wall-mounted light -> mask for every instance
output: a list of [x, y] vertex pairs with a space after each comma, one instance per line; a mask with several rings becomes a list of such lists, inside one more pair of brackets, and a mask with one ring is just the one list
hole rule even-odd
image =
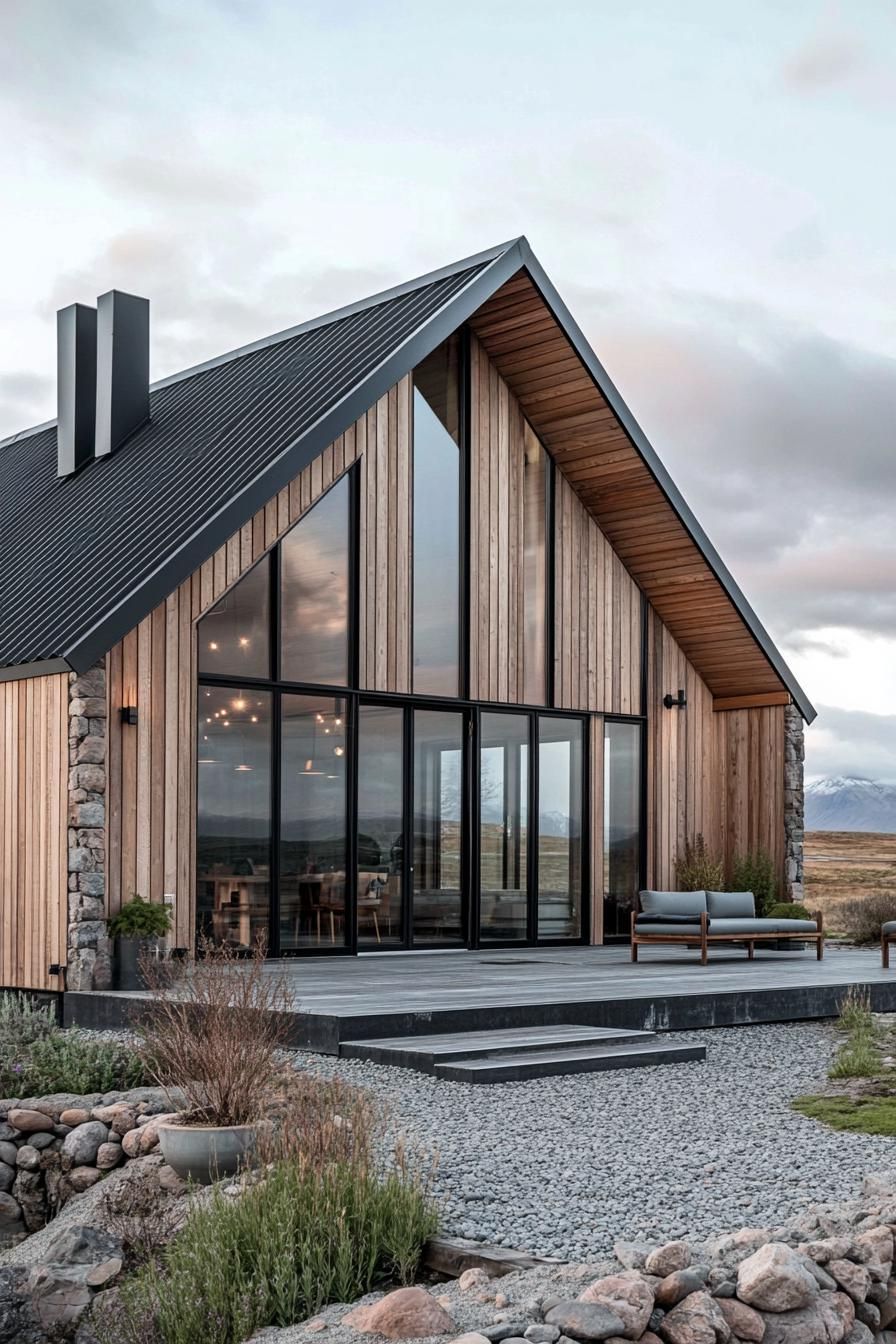
[[138, 710], [135, 705], [121, 706], [121, 719], [122, 723], [132, 726], [136, 726], [138, 722]]
[[664, 696], [663, 703], [667, 709], [675, 708], [680, 709], [685, 709], [687, 702], [684, 688], [679, 688], [678, 692], [676, 697], [669, 693]]

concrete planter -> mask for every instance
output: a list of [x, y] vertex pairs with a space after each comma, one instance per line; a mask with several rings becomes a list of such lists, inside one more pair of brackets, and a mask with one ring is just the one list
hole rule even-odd
[[184, 1179], [207, 1185], [227, 1176], [231, 1176], [251, 1164], [257, 1140], [257, 1126], [253, 1124], [228, 1127], [179, 1125], [171, 1123], [159, 1125], [159, 1141], [165, 1161]]
[[132, 991], [144, 990], [148, 987], [141, 969], [141, 961], [143, 957], [157, 955], [162, 939], [155, 937], [144, 938], [119, 936], [114, 939], [113, 977], [113, 990]]

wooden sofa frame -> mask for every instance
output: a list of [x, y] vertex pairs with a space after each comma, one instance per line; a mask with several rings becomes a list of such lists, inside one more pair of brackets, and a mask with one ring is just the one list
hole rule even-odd
[[[817, 960], [822, 960], [824, 953], [824, 936], [823, 915], [820, 911], [814, 916], [817, 932], [802, 931], [741, 934], [724, 932], [714, 934], [711, 929], [710, 917], [706, 911], [699, 915], [700, 932], [698, 944], [695, 932], [675, 934], [665, 932], [653, 934], [636, 928], [639, 911], [633, 910], [631, 914], [631, 962], [638, 962], [638, 948], [642, 945], [679, 944], [699, 946], [701, 965], [707, 965], [709, 946], [716, 944], [747, 944], [747, 959], [754, 960], [756, 942], [787, 940], [799, 942], [815, 942]], [[888, 947], [884, 951], [885, 960], [884, 965], [888, 965]]]
[[882, 969], [889, 969], [890, 961], [890, 946], [891, 942], [896, 941], [896, 934], [892, 933], [887, 933], [882, 930], [881, 935], [881, 957]]

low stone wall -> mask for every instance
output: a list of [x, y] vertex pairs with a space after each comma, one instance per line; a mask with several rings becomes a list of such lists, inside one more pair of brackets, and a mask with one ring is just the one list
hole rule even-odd
[[43, 1227], [73, 1194], [83, 1192], [102, 1179], [103, 1175], [132, 1159], [153, 1152], [158, 1144], [158, 1124], [171, 1117], [170, 1101], [162, 1091], [154, 1088], [138, 1088], [130, 1091], [88, 1095], [58, 1094], [49, 1097], [0, 1100], [0, 1245], [10, 1243]]

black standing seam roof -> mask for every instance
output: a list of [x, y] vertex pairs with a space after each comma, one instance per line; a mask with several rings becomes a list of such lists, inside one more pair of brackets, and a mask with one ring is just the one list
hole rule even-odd
[[469, 317], [518, 270], [525, 267], [657, 481], [808, 721], [816, 713], [678, 492], [523, 238], [154, 384], [150, 399], [151, 420], [112, 457], [91, 462], [74, 477], [57, 478], [55, 422], [15, 436], [0, 445], [0, 678], [65, 669], [86, 670], [396, 382]]

